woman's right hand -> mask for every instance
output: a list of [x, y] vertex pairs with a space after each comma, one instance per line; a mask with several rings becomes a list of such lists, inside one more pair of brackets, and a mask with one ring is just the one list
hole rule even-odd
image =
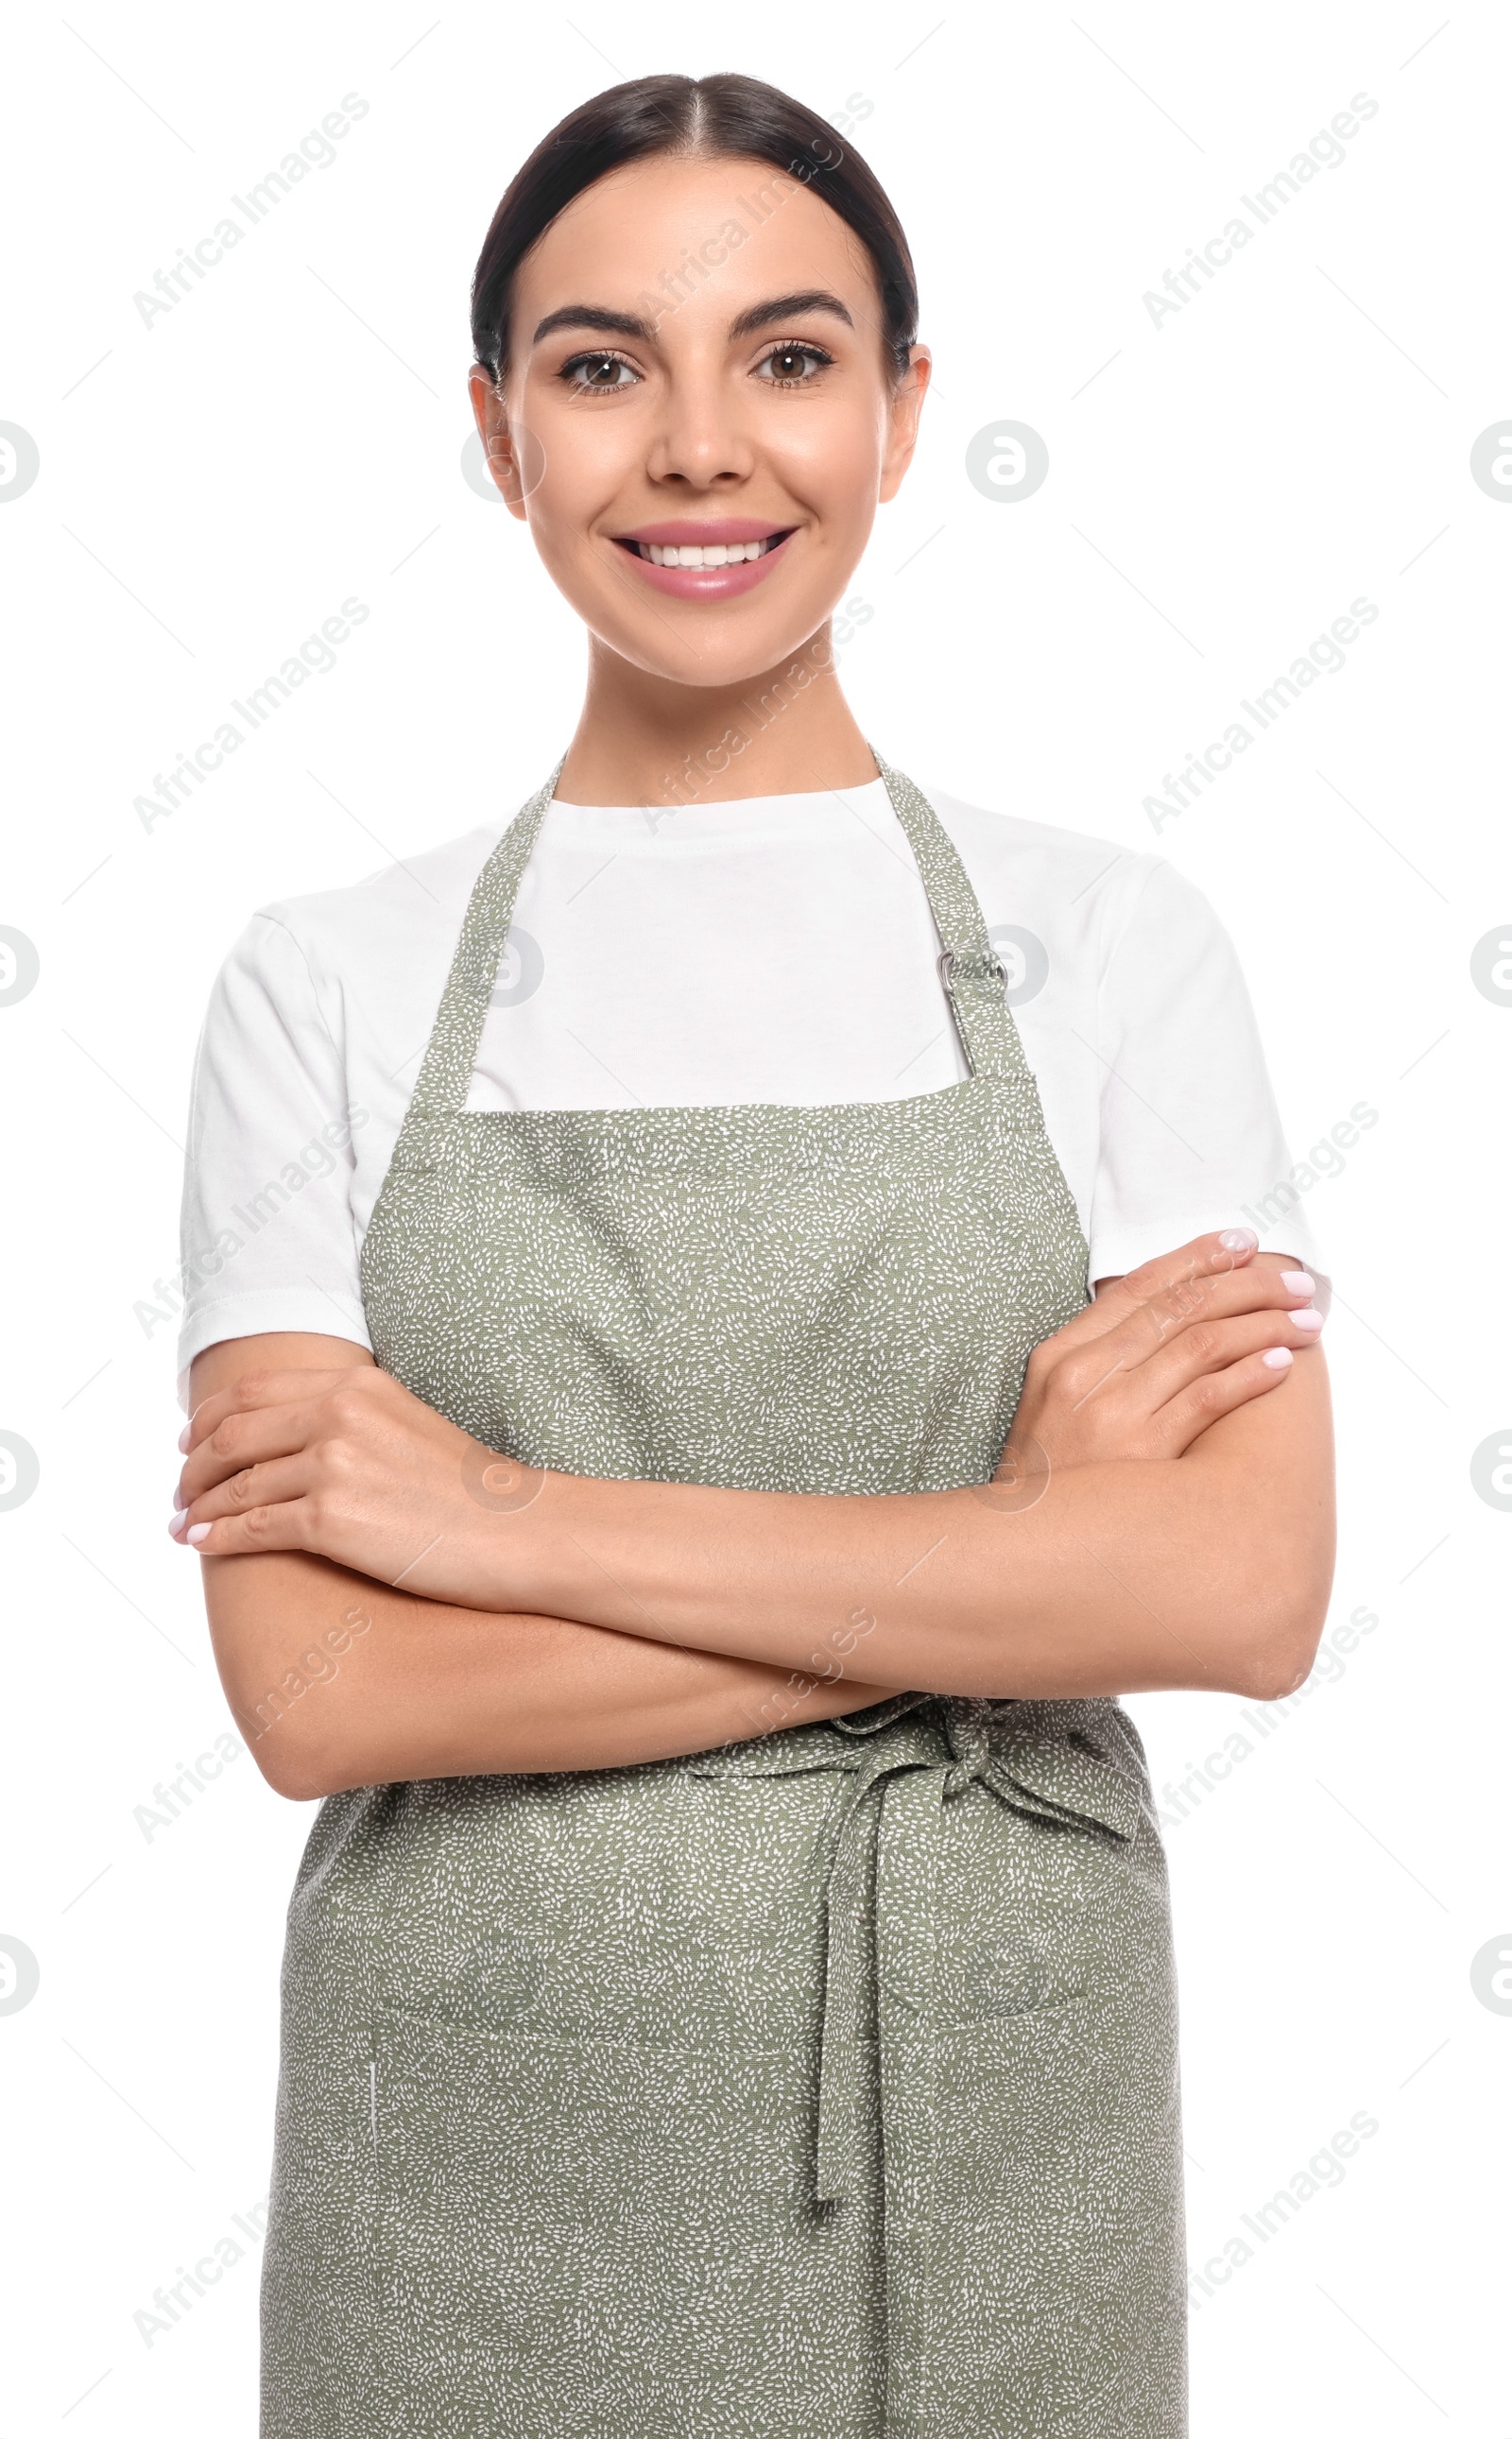
[[1256, 1255], [1252, 1231], [1233, 1230], [1207, 1235], [1115, 1280], [1100, 1282], [1095, 1300], [1034, 1350], [997, 1479], [1018, 1480], [1029, 1472], [1119, 1460], [1177, 1458], [1220, 1416], [1272, 1393], [1285, 1381], [1295, 1353], [1317, 1344], [1324, 1318], [1311, 1304], [1314, 1280], [1281, 1255]]

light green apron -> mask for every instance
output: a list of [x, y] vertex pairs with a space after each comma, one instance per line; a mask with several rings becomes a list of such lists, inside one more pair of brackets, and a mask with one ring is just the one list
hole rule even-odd
[[[263, 2287], [263, 2439], [1181, 2439], [1184, 2307], [1174, 1997], [1165, 1873], [1139, 1737], [1114, 1700], [1006, 1701], [902, 1694], [851, 1717], [636, 1768], [398, 1783], [329, 1798], [314, 1824], [290, 1908], [273, 2205]], [[362, 1257], [365, 1303], [378, 1361], [493, 1451], [570, 1473], [827, 1493], [893, 1493], [987, 1484], [999, 1462], [1030, 1349], [1086, 1302], [1088, 1255], [967, 874], [921, 792], [880, 763], [944, 943], [940, 972], [971, 1075], [941, 1091], [884, 1104], [469, 1113], [463, 1105], [520, 879], [556, 782], [528, 801], [484, 864]], [[983, 1509], [1012, 1574], [1017, 1511], [994, 1490]]]

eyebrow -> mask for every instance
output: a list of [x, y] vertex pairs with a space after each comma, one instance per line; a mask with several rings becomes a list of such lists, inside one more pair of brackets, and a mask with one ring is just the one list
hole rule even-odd
[[776, 298], [750, 309], [730, 324], [729, 335], [732, 340], [747, 336], [774, 324], [813, 313], [827, 313], [854, 329], [853, 318], [842, 300], [828, 291], [809, 290]]
[[538, 344], [547, 335], [560, 329], [578, 328], [637, 338], [649, 342], [655, 337], [651, 325], [640, 317], [591, 305], [577, 304], [555, 310], [539, 323], [533, 334], [532, 344]]
[[[772, 299], [749, 309], [731, 323], [728, 335], [734, 341], [802, 314], [826, 313], [854, 329], [853, 318], [841, 299], [827, 291], [809, 290]], [[548, 313], [534, 329], [532, 345], [560, 329], [581, 329], [654, 343], [656, 329], [642, 317], [589, 304], [572, 304]]]

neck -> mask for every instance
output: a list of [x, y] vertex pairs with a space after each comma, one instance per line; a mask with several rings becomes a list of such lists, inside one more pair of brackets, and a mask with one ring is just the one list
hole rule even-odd
[[584, 706], [557, 788], [564, 802], [681, 808], [764, 795], [853, 788], [877, 779], [877, 765], [838, 684], [827, 624], [799, 651], [765, 672], [724, 686], [687, 686], [646, 673], [593, 638]]

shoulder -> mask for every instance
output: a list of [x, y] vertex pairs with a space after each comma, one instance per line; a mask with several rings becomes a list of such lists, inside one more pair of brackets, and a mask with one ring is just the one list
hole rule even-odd
[[421, 852], [385, 864], [359, 881], [340, 887], [271, 899], [256, 908], [221, 960], [205, 1019], [211, 1034], [230, 1041], [312, 1029], [347, 1046], [412, 1030], [436, 1002], [458, 936], [471, 885], [505, 827], [502, 818]]
[[1220, 924], [1207, 899], [1163, 857], [1126, 846], [1112, 839], [969, 804], [942, 791], [926, 789], [928, 799], [967, 866], [990, 925], [1012, 918], [1110, 962], [1121, 947], [1127, 952], [1148, 941], [1179, 954], [1225, 940]]
[[449, 951], [454, 942], [471, 887], [503, 829], [502, 821], [480, 827], [416, 856], [396, 860], [354, 882], [338, 888], [273, 899], [256, 909], [231, 955], [275, 967], [300, 960], [317, 985], [370, 967], [401, 951], [407, 961], [422, 956], [432, 939]]

